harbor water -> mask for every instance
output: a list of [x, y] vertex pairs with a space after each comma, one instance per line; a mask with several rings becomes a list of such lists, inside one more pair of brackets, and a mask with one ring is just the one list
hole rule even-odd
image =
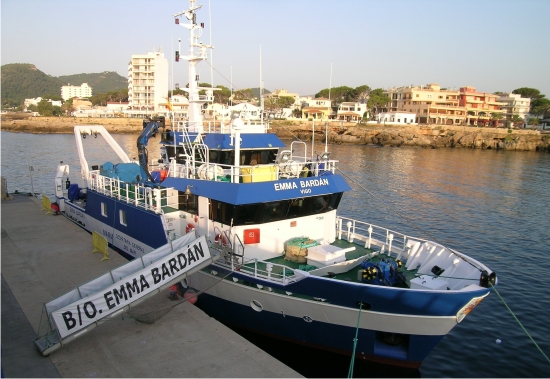
[[[515, 318], [522, 324], [546, 355], [550, 357], [550, 293], [546, 281], [550, 276], [550, 154], [544, 153], [462, 149], [441, 149], [385, 148], [355, 145], [328, 145], [331, 157], [340, 161], [338, 167], [354, 189], [345, 194], [338, 210], [340, 214], [371, 222], [410, 235], [435, 240], [481, 261], [497, 273], [499, 281], [498, 294], [493, 292], [440, 342], [418, 370], [401, 371], [370, 363], [356, 363], [354, 377], [408, 376], [437, 377], [547, 377], [550, 372], [550, 363], [531, 341]], [[1, 132], [1, 175], [6, 178], [9, 192], [53, 194], [55, 169], [61, 160], [71, 166], [70, 182], [83, 184], [73, 135], [22, 134]], [[241, 331], [244, 336], [306, 377], [346, 377], [350, 359], [299, 347], [292, 347]], [[88, 164], [102, 164], [107, 161], [116, 162], [115, 156], [108, 155], [108, 147], [96, 143], [91, 156], [87, 155]], [[137, 158], [136, 135], [113, 135], [131, 158]], [[149, 160], [158, 158], [158, 139], [149, 140]], [[320, 153], [325, 146], [317, 143], [314, 148]], [[515, 317], [508, 310], [503, 300], [513, 312]], [[355, 336], [350, 336], [351, 347]]]

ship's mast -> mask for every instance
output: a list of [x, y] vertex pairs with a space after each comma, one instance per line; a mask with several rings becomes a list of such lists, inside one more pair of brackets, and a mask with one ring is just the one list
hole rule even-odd
[[[199, 88], [199, 78], [196, 72], [196, 65], [200, 62], [207, 59], [207, 49], [212, 49], [213, 46], [200, 43], [199, 38], [202, 34], [205, 23], [197, 24], [196, 19], [196, 11], [200, 9], [203, 5], [196, 5], [196, 0], [189, 0], [190, 5], [188, 10], [173, 15], [176, 19], [176, 23], [188, 29], [190, 34], [189, 41], [189, 55], [180, 57], [188, 62], [188, 78], [189, 88], [181, 88], [188, 93], [189, 104], [188, 117], [189, 122], [188, 124], [191, 129], [200, 133], [203, 131], [203, 121], [201, 108], [203, 104], [213, 101], [213, 92], [212, 88]], [[184, 24], [179, 23], [179, 16], [185, 16], [190, 23]], [[206, 89], [207, 95], [199, 96], [199, 90]]]

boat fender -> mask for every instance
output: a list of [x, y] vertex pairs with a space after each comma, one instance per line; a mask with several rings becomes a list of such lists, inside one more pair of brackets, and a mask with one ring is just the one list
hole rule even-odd
[[224, 235], [220, 234], [217, 234], [215, 238], [215, 242], [216, 244], [225, 246], [227, 243], [227, 242]]
[[195, 213], [194, 218], [195, 223], [197, 223], [199, 218], [197, 213], [196, 215]]
[[196, 303], [198, 294], [194, 291], [191, 289], [189, 289], [184, 293], [183, 298], [191, 304], [195, 304]]
[[190, 232], [190, 231], [195, 229], [195, 226], [193, 224], [189, 223], [188, 225], [187, 223], [186, 230], [186, 234]]

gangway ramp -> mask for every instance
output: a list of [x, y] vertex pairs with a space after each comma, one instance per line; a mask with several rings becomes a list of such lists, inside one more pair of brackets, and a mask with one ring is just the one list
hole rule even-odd
[[[219, 255], [212, 256], [204, 235], [198, 238], [194, 233], [190, 233], [76, 288], [44, 305], [44, 313], [47, 317], [47, 325], [41, 323], [35, 345], [42, 354], [46, 356], [96, 327], [142, 302], [183, 279], [188, 275], [205, 267], [217, 260]], [[39, 334], [44, 326], [47, 330], [43, 335]]]

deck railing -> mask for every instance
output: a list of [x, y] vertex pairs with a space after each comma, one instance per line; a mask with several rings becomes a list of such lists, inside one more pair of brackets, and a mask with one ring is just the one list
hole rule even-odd
[[139, 183], [129, 183], [122, 180], [101, 175], [99, 170], [89, 171], [88, 178], [88, 188], [99, 193], [133, 205], [140, 208], [160, 214], [163, 206], [170, 206], [177, 205], [178, 201], [177, 195], [168, 189], [161, 189], [149, 187]]
[[409, 239], [421, 242], [426, 242], [427, 240], [414, 237], [369, 223], [342, 216], [337, 216], [336, 223], [336, 231], [338, 240], [344, 238], [350, 242], [354, 242], [355, 240], [364, 242], [364, 246], [369, 249], [375, 246], [385, 249], [388, 254], [393, 253], [398, 255], [406, 251], [407, 247], [407, 243]]
[[259, 165], [243, 165], [238, 167], [233, 165], [203, 162], [196, 160], [194, 165], [190, 163], [190, 160], [185, 160], [185, 163], [177, 163], [175, 159], [172, 159], [168, 167], [168, 177], [198, 179], [214, 181], [222, 181], [236, 183], [246, 183], [272, 181], [283, 179], [307, 177], [310, 171], [314, 177], [320, 176], [325, 172], [335, 173], [337, 160], [304, 161], [294, 160], [289, 160], [285, 162]]

